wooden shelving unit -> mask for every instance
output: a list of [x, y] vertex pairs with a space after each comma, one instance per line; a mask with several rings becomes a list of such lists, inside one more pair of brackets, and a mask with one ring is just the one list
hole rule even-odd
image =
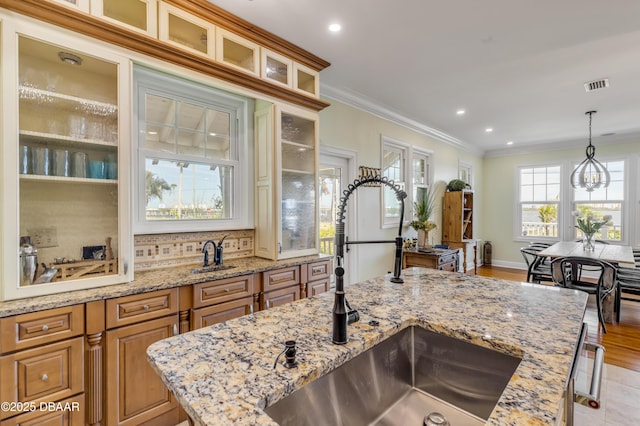
[[[474, 205], [474, 192], [469, 190], [447, 192], [444, 194], [443, 213], [443, 227], [442, 242], [452, 248], [462, 248], [464, 254], [461, 260], [466, 273], [467, 262], [473, 260], [474, 271], [477, 265], [477, 242], [473, 239]], [[473, 259], [471, 259], [471, 252], [473, 252]]]

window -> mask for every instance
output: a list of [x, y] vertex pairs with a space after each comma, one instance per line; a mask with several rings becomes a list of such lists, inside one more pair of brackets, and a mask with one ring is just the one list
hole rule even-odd
[[[611, 216], [612, 225], [603, 227], [596, 233], [596, 239], [619, 241], [623, 240], [623, 216], [625, 200], [625, 164], [624, 160], [614, 161], [602, 162], [609, 172], [611, 180], [608, 188], [601, 188], [588, 192], [582, 188], [574, 189], [574, 197], [573, 211], [578, 211], [582, 215], [592, 213], [597, 219], [607, 215]], [[579, 230], [574, 228], [576, 237], [581, 239], [582, 235]], [[573, 168], [578, 165], [574, 163]]]
[[237, 228], [250, 226], [249, 189], [252, 167], [247, 167], [249, 159], [247, 118], [253, 105], [249, 100], [189, 81], [136, 67], [134, 78], [137, 96], [134, 105], [137, 115], [137, 183], [136, 232], [172, 232]]
[[[408, 145], [402, 143], [383, 136], [382, 143], [382, 169], [381, 174], [391, 180], [397, 185], [404, 189], [406, 178], [406, 167], [405, 163], [407, 155]], [[389, 186], [383, 185], [382, 190], [382, 203], [383, 207], [382, 222], [382, 227], [388, 227], [397, 226], [400, 218], [400, 204], [397, 199], [395, 193]], [[408, 200], [405, 200], [405, 210], [407, 206]]]
[[459, 175], [458, 178], [471, 186], [473, 186], [472, 177], [472, 166], [471, 164], [460, 161], [459, 163], [458, 170]]
[[[410, 145], [382, 136], [382, 169], [381, 174], [394, 181], [394, 183], [407, 192], [408, 196], [405, 200], [405, 208], [404, 221], [406, 225], [411, 219], [413, 201], [417, 199], [417, 194], [420, 188], [427, 188], [431, 185], [432, 175], [431, 164], [432, 152], [423, 149], [415, 148]], [[382, 190], [383, 206], [383, 227], [397, 227], [400, 214], [400, 205], [393, 190], [385, 185]]]
[[559, 215], [561, 186], [561, 168], [558, 164], [554, 166], [523, 167], [519, 168], [519, 205], [518, 214], [521, 236], [541, 238], [559, 238], [558, 219]]

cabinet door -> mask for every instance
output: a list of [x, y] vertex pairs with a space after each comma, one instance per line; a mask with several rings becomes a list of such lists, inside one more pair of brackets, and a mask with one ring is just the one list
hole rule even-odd
[[261, 299], [261, 309], [270, 309], [279, 306], [287, 304], [300, 299], [301, 295], [299, 285], [295, 285], [293, 286], [277, 290], [275, 290], [263, 293], [263, 297]]
[[[91, 0], [91, 13], [101, 18], [125, 27], [129, 29], [147, 34], [152, 37], [156, 37], [157, 33], [157, 0]], [[69, 0], [62, 0], [63, 2]]]
[[310, 297], [329, 291], [330, 287], [330, 283], [329, 278], [325, 278], [317, 281], [309, 282], [307, 285], [308, 290], [307, 291], [307, 296]]
[[205, 327], [253, 313], [253, 296], [250, 296], [237, 300], [221, 303], [203, 308], [193, 310], [193, 319], [194, 329]]
[[106, 332], [106, 360], [105, 367], [107, 395], [105, 412], [108, 425], [136, 425], [151, 421], [149, 424], [175, 426], [178, 422], [177, 401], [164, 385], [147, 360], [146, 349], [153, 343], [177, 334], [178, 316], [174, 315], [120, 328]]
[[278, 257], [284, 258], [318, 253], [318, 237], [317, 232], [318, 212], [316, 208], [318, 196], [317, 192], [318, 180], [317, 174], [318, 154], [317, 144], [318, 136], [318, 123], [317, 114], [312, 114], [303, 110], [278, 108], [277, 132], [279, 144], [277, 163], [279, 170], [279, 179], [276, 198], [278, 205], [279, 216]]
[[[14, 353], [0, 358], [0, 370], [3, 376], [0, 382], [0, 401], [22, 402], [26, 403], [33, 402], [39, 407], [41, 402], [57, 401], [83, 392], [83, 337], [72, 339]], [[0, 411], [0, 420], [16, 413], [8, 411]]]
[[[84, 425], [84, 395], [82, 394], [52, 404], [47, 404], [45, 409], [22, 414], [0, 422], [0, 426], [80, 426]], [[39, 403], [36, 407], [40, 408]]]
[[126, 100], [130, 98], [128, 60], [63, 30], [58, 30], [16, 16], [2, 20], [2, 55], [16, 60], [2, 62], [3, 140], [18, 143], [4, 143], [2, 149], [3, 177], [3, 204], [15, 206], [3, 214], [3, 299], [12, 299], [89, 288], [132, 280], [132, 271], [127, 267], [131, 252], [130, 241], [128, 168], [118, 166], [128, 164], [128, 150], [120, 135], [129, 135], [130, 115]]

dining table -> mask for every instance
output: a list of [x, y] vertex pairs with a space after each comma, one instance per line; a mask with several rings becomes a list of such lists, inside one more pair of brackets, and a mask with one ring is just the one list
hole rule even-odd
[[[585, 250], [581, 241], [560, 241], [539, 252], [537, 256], [553, 258], [566, 257], [582, 257], [610, 262], [613, 266], [635, 267], [635, 260], [632, 247], [630, 246], [614, 244], [607, 244], [596, 241], [594, 250]], [[614, 309], [615, 299], [613, 295], [609, 295], [602, 306], [605, 322], [612, 323], [614, 320]]]

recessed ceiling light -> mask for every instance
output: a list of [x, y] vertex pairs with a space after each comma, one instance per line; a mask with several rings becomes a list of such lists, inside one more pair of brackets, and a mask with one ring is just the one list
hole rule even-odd
[[512, 145], [515, 143], [512, 141], [507, 141], [506, 144], [508, 145]]
[[464, 109], [460, 109], [456, 111], [456, 114], [459, 115], [464, 115], [466, 111]]
[[334, 32], [339, 32], [341, 29], [341, 25], [338, 23], [333, 23], [328, 26], [329, 31], [336, 33]]
[[489, 127], [490, 128], [486, 128], [485, 130], [488, 134], [489, 133], [493, 132], [493, 128]]

